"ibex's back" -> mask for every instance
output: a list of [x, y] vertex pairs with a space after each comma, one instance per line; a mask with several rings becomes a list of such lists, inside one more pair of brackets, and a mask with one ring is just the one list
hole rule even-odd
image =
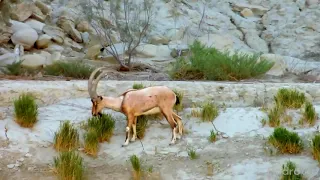
[[122, 111], [126, 113], [134, 112], [135, 117], [136, 116], [150, 114], [160, 113], [162, 111], [159, 109], [165, 109], [169, 108], [172, 109], [176, 101], [176, 96], [174, 92], [172, 90], [165, 86], [154, 86], [138, 90], [133, 90], [125, 93], [124, 96], [122, 107], [123, 107]]

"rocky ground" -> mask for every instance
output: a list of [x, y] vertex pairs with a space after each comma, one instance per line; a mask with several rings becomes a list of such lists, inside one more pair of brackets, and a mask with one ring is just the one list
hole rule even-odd
[[[184, 111], [178, 114], [182, 116], [187, 132], [182, 139], [173, 146], [168, 145], [171, 136], [169, 126], [165, 120], [151, 122], [147, 130], [145, 138], [141, 141], [137, 141], [126, 147], [120, 147], [124, 140], [125, 117], [121, 114], [106, 109], [105, 113], [111, 113], [116, 119], [116, 129], [110, 143], [102, 143], [97, 158], [92, 158], [82, 153], [86, 167], [86, 173], [89, 179], [131, 179], [131, 167], [128, 161], [130, 155], [135, 154], [142, 158], [144, 167], [148, 168], [152, 166], [153, 173], [149, 174], [149, 179], [241, 179], [278, 179], [281, 174], [281, 165], [289, 160], [293, 161], [298, 164], [299, 171], [304, 173], [308, 179], [320, 179], [318, 163], [312, 159], [309, 143], [312, 136], [318, 129], [319, 121], [312, 127], [301, 127], [296, 124], [300, 116], [297, 110], [293, 115], [293, 125], [287, 127], [291, 130], [296, 127], [295, 131], [303, 138], [305, 145], [304, 151], [298, 155], [289, 155], [275, 154], [266, 143], [266, 139], [274, 129], [267, 126], [263, 127], [260, 121], [267, 116], [260, 108], [263, 100], [267, 105], [272, 103], [272, 97], [280, 87], [294, 87], [306, 93], [307, 98], [312, 99], [317, 112], [320, 113], [319, 99], [320, 101], [319, 85], [312, 83], [248, 83], [174, 82], [144, 81], [143, 84], [161, 84], [165, 83], [170, 87], [177, 86], [186, 94], [183, 103], [185, 107]], [[55, 175], [52, 171], [53, 158], [58, 154], [52, 146], [54, 132], [58, 129], [60, 121], [70, 120], [79, 128], [81, 137], [84, 131], [78, 126], [90, 116], [90, 102], [86, 93], [86, 81], [56, 81], [52, 82], [34, 81], [1, 81], [0, 92], [1, 105], [0, 112], [1, 116], [0, 125], [0, 159], [0, 179], [6, 180], [23, 179], [56, 179]], [[25, 129], [20, 127], [13, 121], [13, 117], [11, 101], [26, 90], [36, 95], [39, 106], [39, 121], [33, 129]], [[207, 138], [213, 127], [210, 122], [201, 122], [199, 118], [190, 117], [192, 103], [198, 103], [211, 98], [220, 106], [219, 115], [213, 122], [219, 131], [226, 133], [227, 138], [219, 137], [215, 143], [208, 142]], [[132, 86], [133, 81], [102, 81], [97, 92], [103, 91], [111, 96], [115, 96], [121, 91]], [[188, 158], [188, 148], [195, 149], [200, 158], [193, 160]], [[208, 163], [214, 165], [209, 169]], [[16, 87], [24, 87], [24, 90]]]
[[[123, 115], [106, 110], [117, 118], [115, 133], [110, 143], [102, 143], [98, 158], [94, 159], [84, 155], [88, 179], [129, 179], [131, 175], [131, 166], [127, 160], [130, 155], [136, 154], [144, 160], [146, 167], [154, 166], [149, 179], [193, 179], [233, 179], [237, 180], [248, 179], [278, 179], [281, 174], [281, 166], [287, 159], [297, 163], [299, 170], [311, 180], [320, 178], [318, 163], [312, 159], [309, 144], [312, 134], [318, 130], [319, 121], [312, 127], [300, 127], [294, 130], [303, 137], [306, 147], [301, 155], [277, 155], [268, 153], [265, 149], [266, 138], [274, 128], [262, 127], [261, 121], [267, 115], [259, 109], [264, 103], [270, 104], [277, 89], [281, 87], [291, 87], [301, 89], [313, 103], [320, 114], [319, 68], [320, 30], [320, 0], [314, 0], [243, 0], [239, 1], [233, 0], [156, 0], [153, 4], [155, 17], [151, 21], [150, 31], [137, 50], [133, 62], [139, 65], [132, 72], [120, 72], [116, 70], [118, 66], [114, 58], [106, 52], [100, 53], [99, 37], [77, 6], [78, 1], [62, 1], [58, 0], [48, 1], [37, 0], [35, 1], [21, 1], [12, 6], [13, 10], [10, 15], [10, 26], [0, 22], [0, 67], [19, 60], [24, 60], [23, 67], [39, 67], [49, 65], [58, 60], [70, 61], [75, 60], [82, 60], [96, 67], [109, 66], [108, 81], [102, 81], [97, 91], [114, 97], [132, 86], [134, 81], [142, 81], [146, 85], [160, 84], [185, 91], [184, 105], [186, 109], [179, 113], [183, 118], [188, 133], [174, 146], [168, 145], [171, 136], [169, 127], [165, 120], [152, 122], [142, 142], [136, 141], [123, 149], [125, 119]], [[0, 180], [16, 180], [56, 179], [55, 175], [52, 171], [52, 160], [57, 154], [52, 147], [53, 134], [58, 128], [60, 122], [68, 119], [78, 125], [90, 116], [90, 104], [87, 91], [87, 82], [64, 77], [55, 77], [38, 74], [34, 77], [0, 75]], [[260, 59], [268, 59], [275, 62], [275, 66], [264, 76], [258, 79], [250, 79], [239, 82], [210, 82], [206, 81], [192, 82], [173, 81], [167, 74], [168, 66], [175, 61], [179, 51], [187, 51], [189, 45], [196, 39], [204, 44], [221, 50], [240, 51], [246, 53], [260, 53]], [[13, 120], [12, 100], [25, 90], [34, 93], [40, 106], [40, 120], [33, 130], [20, 128]], [[216, 128], [227, 134], [230, 138], [224, 139], [220, 138], [214, 143], [208, 143], [207, 138], [213, 126], [209, 123], [199, 122], [199, 119], [188, 117], [193, 103], [200, 103], [209, 98], [221, 107], [220, 114], [214, 122]], [[112, 37], [121, 56], [126, 56], [118, 31], [114, 29]], [[190, 160], [186, 152], [189, 147], [194, 148], [199, 155], [198, 159]], [[103, 7], [110, 8], [109, 1], [103, 1]], [[108, 23], [113, 21], [106, 14], [104, 18]], [[214, 166], [208, 170], [208, 163]], [[299, 118], [298, 112], [294, 117]]]

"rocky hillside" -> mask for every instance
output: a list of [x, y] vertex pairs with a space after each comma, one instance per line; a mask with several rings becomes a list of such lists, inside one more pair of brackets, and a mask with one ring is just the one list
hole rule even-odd
[[[239, 50], [248, 53], [252, 52], [261, 53], [261, 57], [276, 61], [276, 66], [268, 73], [275, 76], [283, 75], [287, 70], [298, 73], [310, 70], [317, 75], [319, 71], [318, 63], [320, 55], [320, 0], [285, 0], [281, 1], [269, 0], [164, 0], [155, 0], [152, 7], [153, 14], [147, 37], [137, 49], [137, 57], [151, 63], [158, 61], [168, 62], [178, 55], [176, 49], [185, 49], [196, 39], [209, 46], [213, 46], [219, 49]], [[0, 65], [7, 64], [16, 61], [18, 57], [25, 60], [22, 65], [29, 66], [47, 65], [57, 60], [76, 59], [99, 60], [100, 50], [101, 46], [96, 32], [85, 19], [86, 12], [77, 7], [79, 1], [48, 1], [38, 0], [34, 1], [23, 1], [12, 5], [10, 26], [0, 24], [0, 39], [1, 47]], [[113, 40], [119, 52], [123, 53], [119, 32], [114, 29]], [[104, 58], [100, 59], [108, 63], [116, 63], [111, 55], [103, 53]], [[103, 6], [110, 9], [108, 1], [102, 1]], [[105, 14], [105, 20], [112, 23]]]

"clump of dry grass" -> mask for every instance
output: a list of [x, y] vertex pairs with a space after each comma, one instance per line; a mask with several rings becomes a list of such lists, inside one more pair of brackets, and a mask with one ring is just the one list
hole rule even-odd
[[179, 103], [174, 105], [174, 109], [179, 112], [180, 111], [182, 111], [184, 107], [183, 106], [182, 102], [184, 95], [183, 91], [180, 91], [176, 89], [173, 89], [173, 91], [176, 95], [179, 100]]
[[55, 157], [54, 159], [54, 163], [55, 171], [57, 175], [59, 180], [82, 180], [84, 176], [83, 174], [84, 170], [83, 159], [79, 154], [73, 151], [67, 151], [65, 152], [61, 152], [58, 157]]
[[276, 127], [280, 126], [281, 119], [280, 121], [280, 119], [283, 112], [283, 110], [282, 106], [278, 105], [274, 106], [268, 113], [268, 123], [270, 127]]
[[288, 161], [287, 163], [282, 166], [282, 173], [281, 180], [304, 180], [307, 178], [303, 177], [303, 174], [299, 173], [297, 173], [297, 171], [296, 164], [291, 161]]
[[79, 135], [77, 129], [73, 127], [70, 121], [66, 121], [61, 124], [58, 132], [55, 132], [54, 139], [54, 148], [58, 151], [70, 151], [75, 149], [79, 147]]
[[206, 102], [202, 107], [201, 112], [201, 119], [204, 121], [211, 121], [215, 119], [219, 114], [218, 109], [214, 104], [210, 102]]
[[148, 125], [148, 116], [142, 115], [137, 117], [137, 121], [136, 128], [137, 138], [142, 139], [144, 138], [146, 129]]
[[19, 97], [18, 99], [14, 100], [14, 112], [15, 120], [20, 126], [25, 127], [33, 127], [34, 125], [38, 120], [37, 115], [38, 117], [38, 107], [35, 101], [35, 100], [34, 96], [28, 93], [22, 93]]
[[320, 164], [320, 134], [317, 134], [317, 136], [316, 134], [312, 140], [312, 152], [313, 158], [319, 162]]
[[313, 126], [315, 123], [317, 119], [317, 115], [318, 116], [312, 103], [308, 101], [305, 104], [303, 114], [303, 120], [307, 122], [310, 126]]
[[283, 107], [288, 108], [294, 108], [292, 109], [300, 108], [306, 101], [306, 99], [305, 94], [296, 90], [286, 88], [283, 88], [279, 89], [275, 97], [274, 97], [276, 102], [280, 103]]
[[276, 148], [282, 153], [285, 153], [296, 154], [301, 152], [303, 148], [302, 140], [296, 132], [291, 132], [289, 131], [285, 128], [281, 127], [277, 127], [276, 129], [275, 127], [273, 134], [269, 136], [268, 142], [274, 146]]
[[211, 142], [215, 142], [217, 138], [217, 133], [215, 133], [213, 129], [212, 131], [211, 129], [210, 134], [208, 138], [209, 141]]
[[113, 134], [113, 133], [115, 126], [115, 121], [113, 117], [109, 114], [102, 114], [102, 116], [100, 117], [92, 117], [88, 119], [87, 128], [88, 129], [94, 129], [97, 133], [99, 140], [99, 142], [105, 142], [103, 141], [109, 142]]
[[98, 134], [96, 130], [92, 128], [90, 128], [88, 132], [84, 135], [84, 151], [85, 153], [93, 156], [96, 157], [99, 149], [99, 138]]
[[135, 180], [139, 180], [141, 179], [142, 171], [140, 159], [135, 155], [131, 155], [133, 156], [130, 156], [130, 160], [133, 170], [133, 179]]

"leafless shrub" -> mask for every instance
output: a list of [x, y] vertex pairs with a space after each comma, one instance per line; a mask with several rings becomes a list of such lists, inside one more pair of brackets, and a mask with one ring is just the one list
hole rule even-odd
[[[88, 21], [95, 31], [100, 38], [100, 42], [103, 47], [107, 46], [109, 47], [103, 48], [117, 60], [123, 70], [128, 70], [131, 66], [131, 61], [135, 53], [136, 48], [137, 48], [147, 35], [151, 22], [152, 12], [152, 8], [153, 0], [113, 0], [107, 2], [103, 0], [85, 0], [80, 4]], [[119, 49], [116, 48], [115, 44], [114, 35], [117, 31], [120, 35], [119, 39], [123, 44], [123, 52], [128, 56], [125, 58], [120, 56]]]

